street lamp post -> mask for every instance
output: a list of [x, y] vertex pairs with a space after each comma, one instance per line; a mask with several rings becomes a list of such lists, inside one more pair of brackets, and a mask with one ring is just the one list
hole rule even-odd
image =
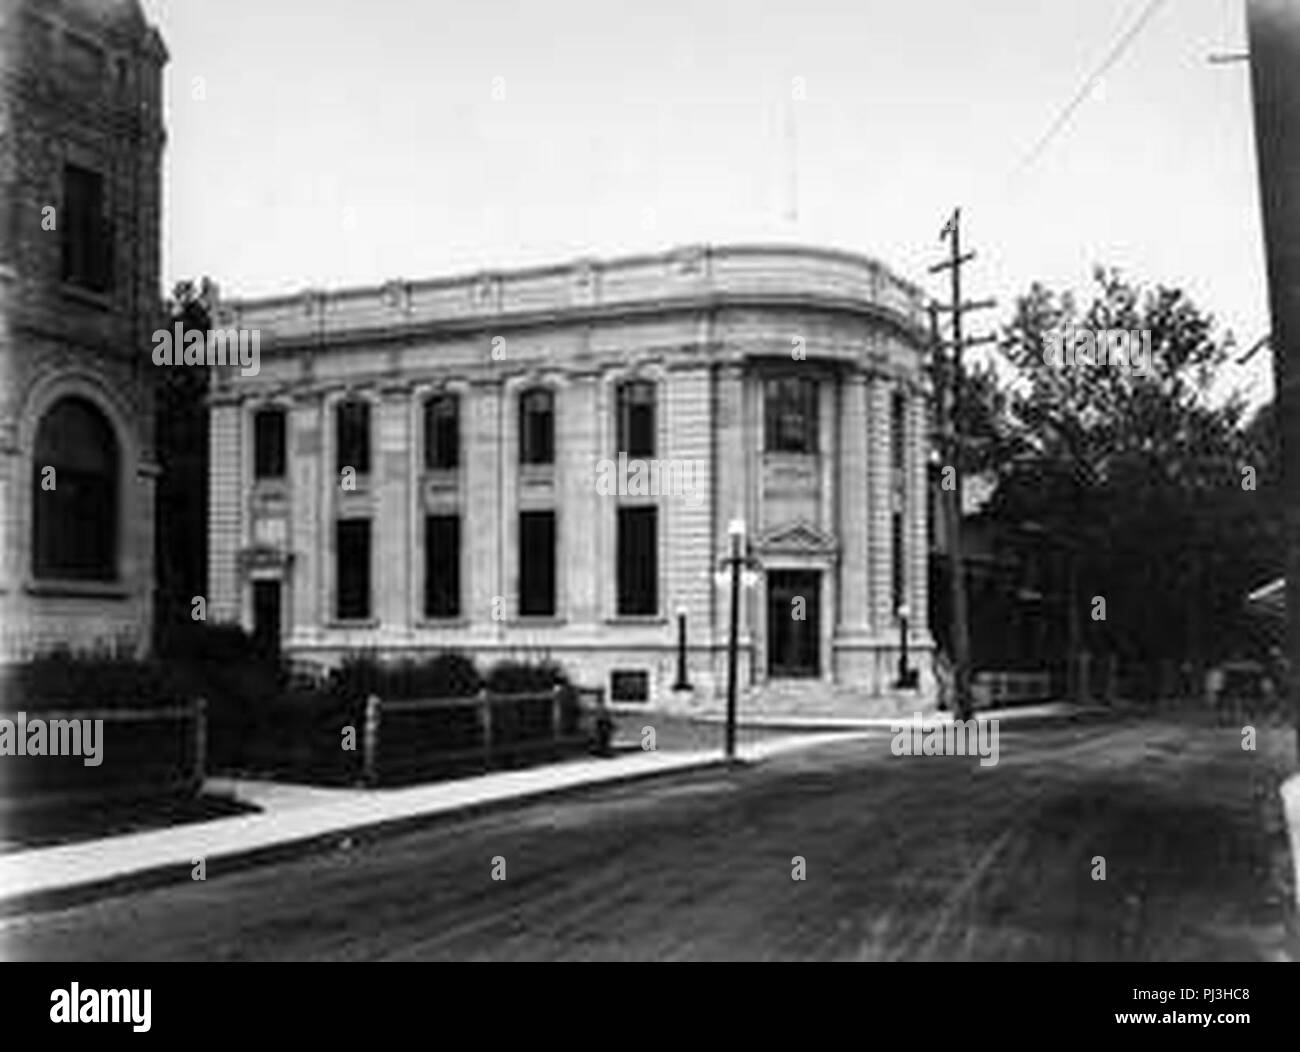
[[898, 677], [896, 685], [897, 689], [915, 689], [918, 681], [917, 673], [909, 666], [908, 642], [910, 609], [905, 602], [899, 606], [897, 612], [900, 628], [900, 653], [898, 667]]
[[739, 605], [742, 571], [756, 569], [759, 564], [748, 554], [748, 546], [745, 538], [746, 528], [743, 520], [735, 519], [729, 524], [730, 554], [719, 563], [719, 582], [729, 584], [731, 601], [728, 655], [727, 710], [725, 746], [725, 754], [728, 761], [734, 760], [736, 731], [738, 676], [739, 622]]
[[684, 607], [678, 607], [677, 612], [678, 645], [677, 650], [677, 675], [672, 690], [676, 692], [693, 690], [688, 678], [687, 665], [687, 615]]
[[735, 733], [738, 680], [738, 667], [739, 619], [738, 613], [743, 536], [739, 533], [732, 533], [730, 597], [730, 618], [728, 664], [728, 685], [725, 751], [728, 761], [733, 760], [735, 755]]

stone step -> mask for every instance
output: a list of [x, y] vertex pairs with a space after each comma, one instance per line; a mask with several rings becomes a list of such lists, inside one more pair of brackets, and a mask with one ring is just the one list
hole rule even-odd
[[[931, 713], [937, 709], [936, 698], [925, 693], [913, 691], [892, 691], [874, 695], [865, 690], [817, 682], [805, 683], [779, 682], [745, 690], [736, 701], [741, 720], [747, 715], [769, 718], [787, 716], [841, 718], [845, 719], [875, 717], [909, 716], [916, 712]], [[709, 712], [725, 712], [725, 697], [717, 697], [704, 708]]]

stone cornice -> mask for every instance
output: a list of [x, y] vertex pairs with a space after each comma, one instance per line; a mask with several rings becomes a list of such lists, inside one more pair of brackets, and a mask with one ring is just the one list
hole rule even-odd
[[581, 260], [567, 265], [485, 273], [421, 282], [391, 281], [378, 287], [326, 292], [312, 290], [265, 299], [225, 301], [219, 311], [238, 327], [262, 330], [264, 350], [285, 352], [313, 346], [368, 343], [551, 325], [579, 325], [608, 320], [681, 313], [711, 314], [720, 308], [800, 308], [865, 316], [892, 327], [901, 337], [918, 344], [925, 338], [922, 291], [868, 258], [834, 250], [778, 246], [696, 247], [663, 254], [602, 261]]

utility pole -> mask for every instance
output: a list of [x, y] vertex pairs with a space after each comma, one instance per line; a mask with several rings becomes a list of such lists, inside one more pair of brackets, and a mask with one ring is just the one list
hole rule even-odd
[[1300, 372], [1288, 360], [1291, 351], [1300, 345], [1300, 8], [1290, 0], [1248, 0], [1247, 13], [1258, 168], [1269, 285], [1277, 420], [1282, 443], [1284, 520], [1287, 551], [1286, 592], [1288, 656], [1290, 662], [1289, 691], [1300, 749]]
[[[958, 207], [943, 228], [939, 239], [949, 241], [949, 259], [930, 267], [930, 273], [950, 272], [951, 303], [945, 305], [933, 302], [930, 307], [931, 328], [937, 383], [937, 401], [942, 420], [945, 466], [953, 469], [954, 485], [942, 489], [947, 539], [950, 586], [952, 646], [955, 719], [966, 720], [972, 716], [971, 667], [966, 580], [961, 533], [962, 501], [962, 468], [960, 422], [963, 353], [966, 348], [992, 342], [995, 337], [989, 336], [968, 340], [963, 337], [963, 317], [966, 312], [995, 306], [995, 301], [963, 302], [962, 297], [962, 267], [976, 257], [973, 251], [962, 253], [960, 228], [961, 211]], [[952, 340], [943, 341], [938, 315], [942, 309], [952, 314]]]

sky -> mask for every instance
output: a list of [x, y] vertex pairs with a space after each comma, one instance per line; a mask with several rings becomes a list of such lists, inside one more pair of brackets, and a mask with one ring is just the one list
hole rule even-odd
[[[962, 206], [971, 296], [998, 298], [999, 308], [972, 320], [978, 332], [998, 324], [1033, 281], [1086, 293], [1094, 265], [1116, 266], [1138, 282], [1180, 286], [1248, 347], [1269, 330], [1247, 63], [1209, 63], [1209, 55], [1246, 51], [1242, 0], [1168, 0], [1096, 84], [1089, 77], [1139, 16], [1146, 0], [534, 0], [141, 0], [167, 43], [163, 274], [166, 283], [206, 275], [235, 298], [663, 250], [691, 243], [776, 242], [831, 246], [872, 256], [938, 295], [945, 289], [926, 269], [943, 255], [939, 232], [955, 206]], [[1230, 376], [1254, 402], [1272, 395], [1267, 353]], [[1083, 88], [1086, 99], [1039, 153], [1033, 147]]]

